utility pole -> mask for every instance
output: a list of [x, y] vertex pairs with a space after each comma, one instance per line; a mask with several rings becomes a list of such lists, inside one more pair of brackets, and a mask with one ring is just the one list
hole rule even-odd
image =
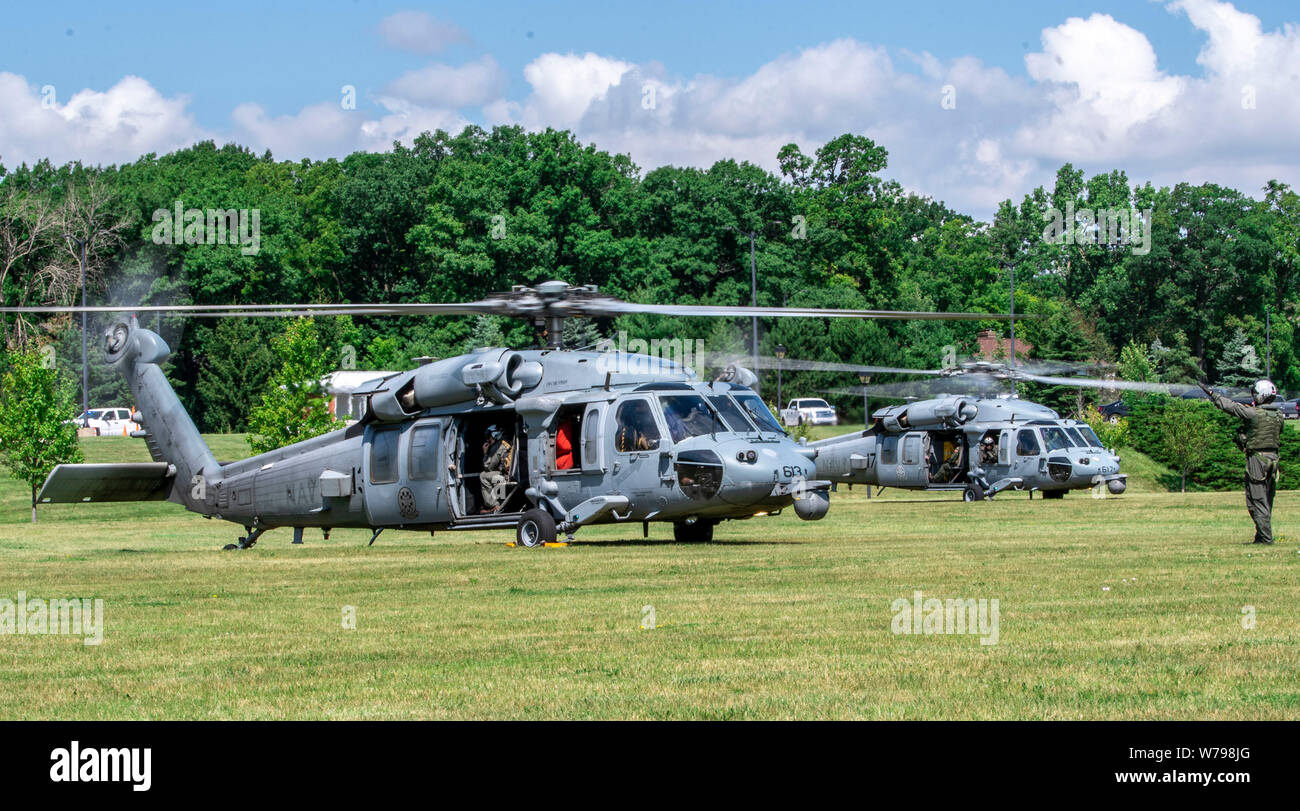
[[1271, 312], [1270, 305], [1266, 303], [1266, 379], [1271, 380]]
[[783, 401], [782, 392], [782, 362], [788, 351], [786, 346], [782, 344], [778, 344], [775, 348], [775, 352], [778, 363], [777, 395], [777, 405], [778, 411], [782, 406]]

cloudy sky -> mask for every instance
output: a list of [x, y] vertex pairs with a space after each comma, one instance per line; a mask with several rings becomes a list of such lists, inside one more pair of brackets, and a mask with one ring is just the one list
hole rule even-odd
[[890, 150], [889, 177], [985, 220], [1002, 198], [1018, 199], [1068, 161], [1091, 172], [1122, 168], [1136, 181], [1218, 181], [1255, 195], [1270, 177], [1300, 186], [1300, 24], [1300, 5], [1288, 2], [1195, 0], [962, 3], [746, 2], [658, 0], [652, 3], [498, 2], [489, 3], [293, 2], [153, 3], [23, 3], [6, 9], [0, 36], [0, 163], [10, 167], [42, 158], [116, 164], [206, 139], [233, 141], [286, 158], [341, 156], [358, 149], [382, 150], [430, 129], [507, 123], [569, 129], [603, 149], [629, 153], [643, 169], [666, 164], [705, 166], [726, 156], [774, 168], [779, 146], [794, 141], [808, 151], [839, 133], [865, 133]]

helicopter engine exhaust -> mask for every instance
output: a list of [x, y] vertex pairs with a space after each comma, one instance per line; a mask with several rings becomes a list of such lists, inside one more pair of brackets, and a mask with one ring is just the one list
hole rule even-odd
[[513, 350], [494, 348], [479, 351], [468, 363], [462, 358], [452, 358], [428, 364], [393, 377], [378, 391], [371, 396], [370, 413], [381, 422], [399, 422], [425, 409], [451, 405], [480, 397], [499, 405], [510, 404], [524, 391], [540, 383], [543, 371], [540, 363], [525, 360], [523, 355]]
[[950, 397], [935, 401], [890, 409], [883, 419], [887, 430], [900, 431], [940, 427], [955, 427], [976, 418], [978, 414], [978, 407], [974, 401], [960, 397]]

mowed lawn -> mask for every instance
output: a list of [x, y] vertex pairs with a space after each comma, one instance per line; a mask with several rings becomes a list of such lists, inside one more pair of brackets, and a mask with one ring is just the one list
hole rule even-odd
[[[1298, 718], [1300, 703], [1300, 493], [1279, 493], [1274, 527], [1288, 540], [1272, 548], [1253, 546], [1242, 494], [1143, 493], [1094, 500], [1084, 491], [1053, 503], [1010, 492], [987, 504], [894, 491], [868, 501], [862, 488], [836, 493], [825, 521], [805, 523], [790, 514], [722, 525], [715, 544], [673, 545], [670, 526], [654, 524], [646, 541], [639, 525], [583, 530], [568, 549], [509, 549], [510, 533], [386, 533], [370, 548], [368, 533], [336, 531], [327, 543], [315, 532], [296, 548], [288, 531], [270, 531], [252, 551], [221, 552], [239, 528], [184, 513], [172, 504], [46, 506], [32, 527], [24, 487], [7, 479], [0, 486], [0, 599], [96, 597], [104, 600], [104, 642], [90, 647], [74, 636], [0, 635], [0, 719], [436, 718], [768, 719], [1059, 718]], [[917, 592], [929, 597], [999, 600], [999, 642], [983, 647], [973, 635], [895, 635], [890, 602]], [[141, 441], [113, 438], [85, 442], [90, 461], [148, 459]], [[241, 437], [214, 437], [218, 459], [245, 453]], [[342, 627], [347, 606], [355, 610], [355, 630]], [[651, 605], [656, 628], [641, 629]]]

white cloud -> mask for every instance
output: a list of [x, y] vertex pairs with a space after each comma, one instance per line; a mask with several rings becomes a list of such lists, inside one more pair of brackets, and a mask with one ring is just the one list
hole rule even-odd
[[[1300, 27], [1291, 24], [1267, 33], [1257, 18], [1218, 0], [1177, 0], [1166, 7], [1173, 17], [1188, 19], [1205, 39], [1195, 75], [1177, 75], [1161, 69], [1156, 51], [1143, 33], [1104, 14], [1073, 17], [1042, 31], [1040, 50], [1025, 57], [1026, 75], [1017, 77], [968, 55], [944, 60], [928, 53], [898, 51], [843, 38], [775, 57], [745, 76], [675, 75], [661, 63], [634, 63], [598, 53], [541, 53], [522, 70], [531, 91], [524, 98], [505, 97], [506, 75], [488, 54], [457, 67], [435, 63], [397, 77], [374, 99], [372, 111], [341, 109], [337, 102], [309, 105], [289, 115], [272, 115], [256, 104], [242, 104], [231, 113], [230, 132], [214, 135], [197, 126], [183, 96], [165, 98], [145, 80], [129, 76], [105, 91], [83, 90], [62, 103], [43, 108], [39, 91], [15, 74], [0, 73], [0, 154], [7, 166], [48, 156], [54, 160], [127, 161], [149, 151], [164, 152], [203, 138], [232, 139], [283, 158], [339, 156], [357, 149], [381, 150], [434, 128], [456, 131], [469, 123], [457, 110], [479, 107], [482, 125], [518, 123], [531, 128], [572, 128], [583, 139], [611, 152], [628, 152], [642, 168], [670, 164], [707, 167], [721, 158], [745, 159], [775, 171], [778, 148], [794, 141], [807, 152], [843, 132], [865, 133], [890, 151], [889, 178], [985, 219], [1003, 198], [1018, 199], [1035, 185], [1050, 184], [1056, 168], [1066, 160], [1089, 172], [1123, 168], [1135, 182], [1213, 181], [1254, 193], [1271, 177], [1300, 186], [1300, 156], [1293, 147], [1300, 128]], [[393, 46], [428, 52], [468, 38], [458, 28], [412, 13], [383, 21]]]
[[113, 163], [131, 161], [148, 152], [168, 152], [206, 136], [186, 109], [189, 100], [182, 96], [165, 98], [143, 78], [126, 76], [106, 91], [80, 90], [61, 103], [59, 88], [30, 86], [24, 77], [0, 71], [0, 160], [10, 167], [47, 158], [57, 163], [80, 160], [90, 163]]
[[406, 73], [388, 85], [386, 94], [417, 104], [436, 107], [457, 108], [480, 106], [501, 98], [506, 80], [503, 72], [496, 61], [488, 54], [479, 59], [458, 67], [434, 64]]
[[468, 42], [469, 38], [466, 32], [453, 23], [437, 20], [425, 12], [401, 11], [382, 19], [378, 27], [379, 32], [386, 44], [395, 49], [424, 54], [439, 53], [451, 45]]
[[523, 68], [524, 77], [533, 88], [533, 93], [524, 113], [526, 123], [530, 126], [563, 128], [575, 125], [592, 104], [604, 98], [609, 89], [618, 85], [624, 73], [633, 68], [632, 64], [590, 53], [579, 56], [572, 54], [545, 53]]

